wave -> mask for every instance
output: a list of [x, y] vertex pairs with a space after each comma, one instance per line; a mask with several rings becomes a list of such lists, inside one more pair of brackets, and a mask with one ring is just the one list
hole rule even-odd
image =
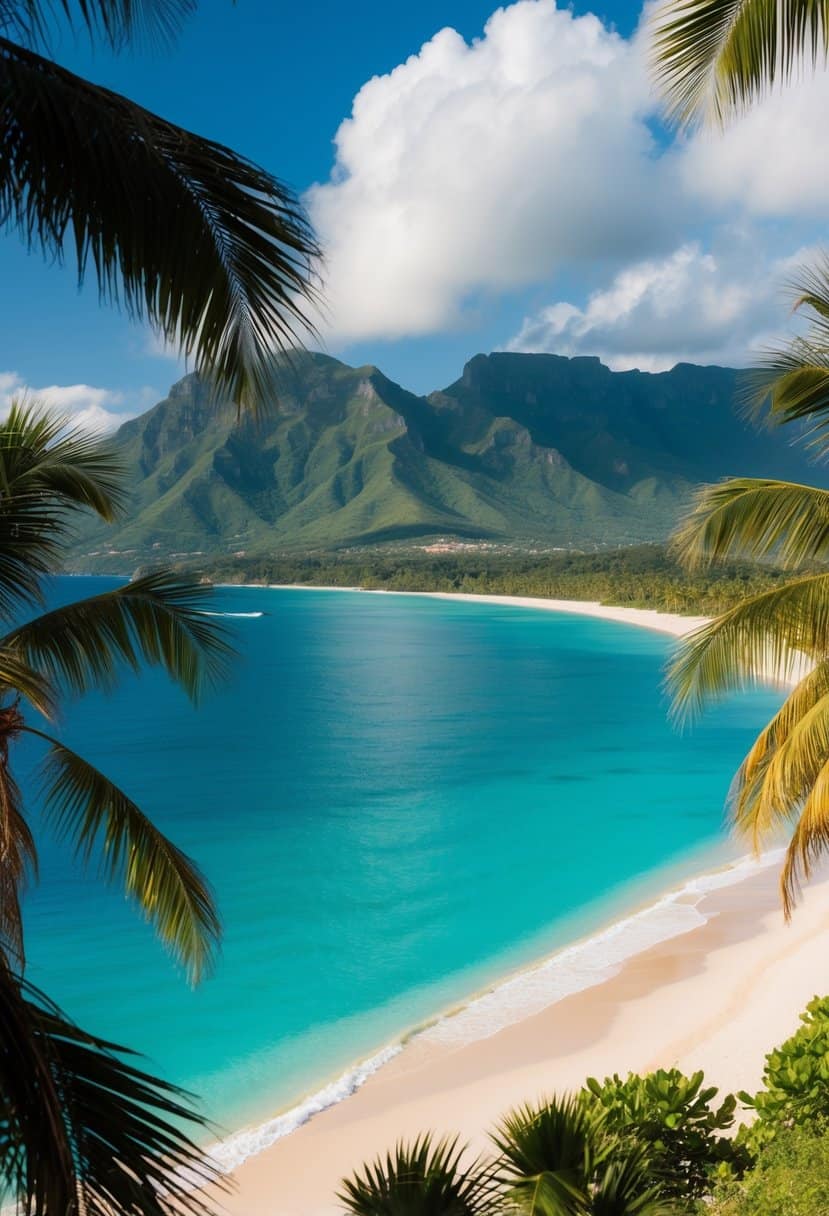
[[462, 1005], [417, 1028], [356, 1065], [294, 1107], [258, 1126], [240, 1131], [210, 1148], [210, 1156], [221, 1170], [229, 1172], [328, 1109], [354, 1094], [366, 1081], [414, 1040], [454, 1047], [485, 1039], [573, 994], [594, 987], [617, 975], [630, 958], [703, 925], [710, 919], [697, 906], [711, 892], [737, 884], [782, 861], [784, 849], [764, 853], [760, 858], [744, 857], [723, 868], [691, 878], [650, 905], [501, 982]]

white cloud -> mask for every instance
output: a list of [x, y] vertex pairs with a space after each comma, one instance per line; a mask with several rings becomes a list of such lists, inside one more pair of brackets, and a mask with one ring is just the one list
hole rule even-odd
[[641, 261], [619, 272], [608, 286], [593, 293], [583, 307], [561, 300], [525, 320], [518, 334], [507, 344], [510, 350], [567, 354], [598, 354], [613, 369], [665, 370], [679, 361], [745, 366], [753, 353], [770, 344], [789, 323], [781, 288], [793, 269], [813, 251], [801, 249], [784, 260], [758, 256], [758, 246], [750, 236], [732, 232], [717, 252], [704, 251], [698, 243], [685, 244], [663, 259]]
[[313, 188], [306, 199], [327, 251], [326, 288], [331, 333], [342, 339], [427, 333], [459, 322], [470, 294], [511, 289], [547, 279], [562, 265], [598, 259], [619, 260], [670, 247], [684, 207], [674, 186], [675, 170], [658, 157], [645, 117], [651, 104], [642, 47], [608, 30], [596, 17], [556, 8], [554, 0], [523, 0], [491, 15], [481, 39], [469, 45], [452, 29], [444, 29], [395, 71], [364, 84], [336, 137], [337, 159], [331, 182]]
[[110, 433], [125, 421], [146, 409], [158, 399], [159, 394], [150, 385], [131, 393], [82, 384], [35, 387], [28, 384], [16, 371], [0, 372], [0, 409], [6, 411], [14, 396], [28, 399], [67, 415], [72, 424], [95, 433]]
[[[786, 308], [772, 292], [771, 223], [786, 221], [791, 247], [814, 240], [814, 219], [824, 221], [829, 185], [829, 158], [821, 156], [829, 97], [829, 72], [822, 72], [770, 96], [727, 129], [656, 142], [650, 127], [658, 108], [650, 77], [647, 25], [625, 40], [591, 14], [579, 16], [549, 0], [520, 0], [490, 16], [481, 38], [468, 45], [454, 30], [444, 28], [403, 64], [364, 85], [336, 136], [336, 164], [330, 180], [309, 190], [306, 200], [327, 252], [326, 314], [322, 328], [335, 342], [429, 334], [471, 323], [490, 297], [553, 283], [561, 272], [611, 283], [585, 305], [557, 303], [529, 322], [577, 349], [602, 340], [609, 355], [657, 367], [684, 357], [736, 360], [779, 327]], [[736, 226], [748, 233], [734, 252], [727, 247]]]

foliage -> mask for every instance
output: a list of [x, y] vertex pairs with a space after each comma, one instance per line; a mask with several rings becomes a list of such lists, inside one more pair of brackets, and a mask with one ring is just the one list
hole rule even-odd
[[734, 404], [738, 373], [730, 369], [681, 366], [661, 374], [611, 372], [597, 361], [511, 354], [471, 360], [457, 384], [426, 397], [413, 396], [371, 367], [353, 368], [320, 354], [303, 354], [284, 368], [280, 408], [253, 427], [230, 407], [220, 408], [195, 375], [184, 378], [149, 412], [123, 425], [116, 439], [132, 480], [133, 512], [117, 530], [97, 524], [84, 531], [75, 550], [78, 569], [124, 572], [150, 560], [188, 553], [270, 555], [277, 549], [334, 551], [344, 546], [484, 543], [540, 552], [666, 540], [697, 484], [739, 472], [803, 481], [814, 473], [808, 454], [785, 444], [777, 434], [747, 429]]
[[726, 1163], [741, 1169], [745, 1162], [728, 1137], [718, 1134], [732, 1128], [737, 1098], [728, 1094], [717, 1107], [713, 1104], [719, 1090], [712, 1086], [704, 1087], [704, 1075], [701, 1070], [687, 1078], [676, 1068], [640, 1075], [631, 1073], [624, 1079], [615, 1074], [600, 1082], [592, 1077], [586, 1081], [583, 1098], [604, 1114], [604, 1126], [624, 1142], [645, 1147], [648, 1155], [650, 1172], [659, 1183], [662, 1195], [687, 1204], [709, 1192], [712, 1178], [719, 1166]]
[[347, 1211], [355, 1216], [480, 1216], [495, 1211], [492, 1174], [478, 1162], [462, 1163], [467, 1150], [454, 1137], [435, 1142], [427, 1133], [409, 1143], [399, 1143], [393, 1151], [344, 1180], [339, 1198]]
[[776, 1138], [784, 1128], [810, 1128], [829, 1123], [829, 997], [814, 997], [800, 1018], [801, 1025], [791, 1037], [767, 1055], [764, 1073], [764, 1087], [753, 1096], [743, 1093], [738, 1096], [756, 1113], [754, 1122], [741, 1130], [740, 1140], [755, 1154]]
[[671, 0], [657, 11], [655, 19], [655, 72], [673, 115], [686, 122], [702, 116], [723, 122], [758, 99], [777, 82], [788, 82], [805, 61], [813, 66], [826, 61], [829, 44], [829, 27], [824, 6], [804, 0], [788, 0], [786, 4], [773, 0]]
[[[216, 1173], [181, 1128], [188, 1121], [202, 1128], [179, 1091], [131, 1066], [118, 1048], [80, 1030], [24, 979], [25, 955], [20, 893], [37, 871], [37, 844], [13, 770], [17, 743], [24, 736], [47, 746], [43, 802], [59, 831], [73, 841], [81, 861], [100, 860], [104, 876], [123, 885], [194, 980], [209, 966], [220, 928], [209, 887], [195, 864], [162, 834], [134, 802], [95, 767], [41, 728], [76, 694], [112, 685], [123, 669], [157, 664], [194, 698], [221, 674], [231, 653], [224, 631], [204, 610], [207, 589], [169, 572], [156, 572], [115, 591], [21, 620], [44, 601], [43, 577], [66, 544], [75, 513], [90, 508], [111, 519], [121, 507], [120, 463], [108, 445], [69, 429], [65, 419], [15, 404], [0, 426], [0, 637], [0, 1173], [6, 1193], [28, 1216], [110, 1216], [166, 1216], [204, 1213], [209, 1206], [191, 1184], [213, 1181]], [[29, 709], [41, 714], [33, 726]]]
[[715, 1189], [713, 1201], [700, 1210], [707, 1216], [825, 1216], [829, 1211], [829, 1136], [825, 1125], [782, 1128], [773, 1142], [762, 1149], [756, 1164], [741, 1181], [724, 1182]]
[[47, 0], [0, 0], [0, 221], [49, 258], [61, 259], [68, 248], [74, 252], [80, 281], [91, 269], [103, 298], [148, 321], [160, 335], [188, 355], [224, 396], [255, 412], [272, 400], [276, 385], [274, 351], [291, 349], [308, 326], [305, 305], [314, 295], [312, 267], [320, 252], [295, 193], [266, 171], [226, 147], [174, 125], [122, 96], [68, 72], [46, 55], [54, 19], [119, 49], [140, 31], [168, 37], [195, 6], [192, 0], [85, 0], [52, 4]]
[[578, 1097], [554, 1098], [535, 1107], [527, 1106], [508, 1114], [492, 1138], [500, 1154], [497, 1170], [508, 1208], [528, 1216], [661, 1216], [671, 1210], [652, 1174], [644, 1145], [623, 1141], [608, 1130], [603, 1113]]
[[25, 1216], [68, 1216], [80, 1212], [95, 1216], [201, 1216], [207, 1205], [193, 1187], [219, 1182], [215, 1170], [182, 1128], [189, 1124], [202, 1133], [205, 1123], [192, 1112], [187, 1094], [139, 1070], [123, 1058], [125, 1050], [83, 1032], [37, 989], [19, 980], [0, 961], [0, 1198], [15, 1200]]
[[781, 574], [773, 568], [739, 564], [688, 574], [661, 546], [648, 545], [598, 551], [531, 555], [515, 550], [487, 548], [435, 556], [414, 550], [347, 551], [341, 554], [226, 559], [200, 563], [194, 570], [219, 582], [319, 585], [403, 591], [436, 591], [472, 594], [514, 595], [581, 600], [691, 614], [711, 614], [782, 582]]

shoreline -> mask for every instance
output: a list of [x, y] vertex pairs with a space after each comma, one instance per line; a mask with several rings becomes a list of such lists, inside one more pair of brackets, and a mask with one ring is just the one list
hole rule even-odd
[[[798, 1015], [814, 994], [829, 990], [829, 972], [824, 943], [829, 927], [829, 875], [809, 886], [790, 926], [783, 922], [777, 883], [777, 856], [768, 853], [759, 865], [742, 861], [687, 883], [673, 892], [673, 907], [681, 914], [674, 931], [605, 966], [607, 974], [473, 1040], [421, 1031], [393, 1050], [359, 1086], [243, 1162], [232, 1174], [238, 1187], [222, 1202], [229, 1212], [251, 1216], [334, 1216], [336, 1188], [343, 1176], [402, 1139], [426, 1130], [461, 1134], [476, 1153], [487, 1149], [487, 1132], [509, 1108], [552, 1092], [578, 1088], [587, 1077], [676, 1066], [688, 1073], [700, 1068], [722, 1093], [759, 1087], [765, 1054], [796, 1029]], [[434, 1026], [448, 1025], [474, 1002]], [[550, 957], [548, 964], [578, 947], [570, 946]], [[582, 947], [612, 931], [615, 925], [582, 943]]]
[[290, 590], [336, 592], [386, 596], [414, 596], [422, 598], [526, 608], [592, 617], [668, 634], [675, 637], [683, 637], [710, 621], [709, 617], [688, 615], [624, 606], [605, 605], [598, 601], [557, 599], [553, 598], [436, 591], [408, 591], [353, 586], [313, 585], [309, 584], [217, 583], [215, 587], [267, 590]]

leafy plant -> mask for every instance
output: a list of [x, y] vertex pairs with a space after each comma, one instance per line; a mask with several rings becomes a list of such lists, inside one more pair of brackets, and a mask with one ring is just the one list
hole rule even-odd
[[554, 1098], [535, 1107], [525, 1105], [507, 1116], [492, 1137], [500, 1153], [498, 1175], [509, 1209], [530, 1216], [661, 1216], [671, 1210], [651, 1170], [644, 1146], [622, 1140], [609, 1130], [604, 1112], [580, 1096]]
[[167, 341], [194, 357], [195, 367], [233, 401], [254, 411], [266, 404], [275, 387], [274, 351], [290, 349], [309, 326], [305, 308], [315, 294], [313, 266], [320, 251], [295, 193], [266, 171], [225, 146], [178, 127], [120, 95], [69, 72], [47, 56], [56, 21], [120, 51], [138, 35], [168, 39], [196, 6], [195, 0], [60, 0], [0, 0], [0, 224], [18, 230], [25, 242], [54, 260], [74, 252], [80, 281], [91, 269], [103, 298], [122, 305], [130, 315], [147, 320]]
[[764, 1071], [764, 1087], [753, 1096], [741, 1091], [739, 1098], [756, 1113], [754, 1123], [741, 1130], [740, 1139], [755, 1155], [778, 1136], [783, 1129], [795, 1127], [809, 1128], [829, 1122], [829, 997], [815, 997], [800, 1017], [801, 1025], [791, 1037], [767, 1055]]
[[153, 573], [112, 591], [19, 621], [44, 602], [43, 580], [65, 546], [73, 514], [88, 508], [107, 519], [121, 506], [121, 468], [109, 446], [68, 427], [66, 419], [14, 404], [0, 427], [0, 650], [0, 1184], [27, 1216], [169, 1216], [209, 1211], [205, 1197], [190, 1184], [210, 1182], [216, 1174], [181, 1128], [182, 1120], [202, 1125], [178, 1090], [126, 1063], [121, 1050], [81, 1030], [26, 981], [21, 892], [37, 871], [37, 844], [13, 767], [20, 739], [27, 736], [46, 747], [44, 806], [59, 832], [71, 839], [83, 864], [99, 859], [104, 876], [123, 886], [194, 981], [208, 968], [220, 931], [210, 888], [194, 863], [163, 834], [140, 808], [99, 770], [42, 728], [76, 694], [113, 685], [123, 667], [159, 666], [194, 698], [222, 671], [231, 653], [224, 630], [204, 610], [206, 589], [168, 572]]
[[492, 1174], [478, 1160], [463, 1166], [462, 1160], [467, 1150], [454, 1138], [446, 1138], [437, 1142], [427, 1133], [408, 1143], [401, 1143], [392, 1151], [343, 1181], [339, 1199], [353, 1216], [481, 1216], [494, 1210]]
[[719, 1090], [712, 1086], [705, 1087], [702, 1070], [687, 1078], [678, 1069], [660, 1070], [643, 1076], [631, 1073], [624, 1079], [615, 1074], [601, 1081], [589, 1077], [582, 1092], [585, 1103], [602, 1114], [604, 1127], [617, 1135], [622, 1142], [643, 1146], [647, 1152], [651, 1175], [658, 1180], [663, 1195], [688, 1203], [710, 1192], [712, 1175], [724, 1161], [739, 1169], [747, 1163], [729, 1139], [719, 1133], [728, 1131], [733, 1126], [736, 1103], [734, 1095], [727, 1095], [717, 1107], [713, 1104]]
[[811, 1127], [783, 1128], [774, 1141], [762, 1150], [756, 1164], [741, 1181], [725, 1182], [716, 1188], [712, 1202], [703, 1209], [707, 1216], [825, 1216], [829, 1211], [829, 1138], [825, 1124]]

